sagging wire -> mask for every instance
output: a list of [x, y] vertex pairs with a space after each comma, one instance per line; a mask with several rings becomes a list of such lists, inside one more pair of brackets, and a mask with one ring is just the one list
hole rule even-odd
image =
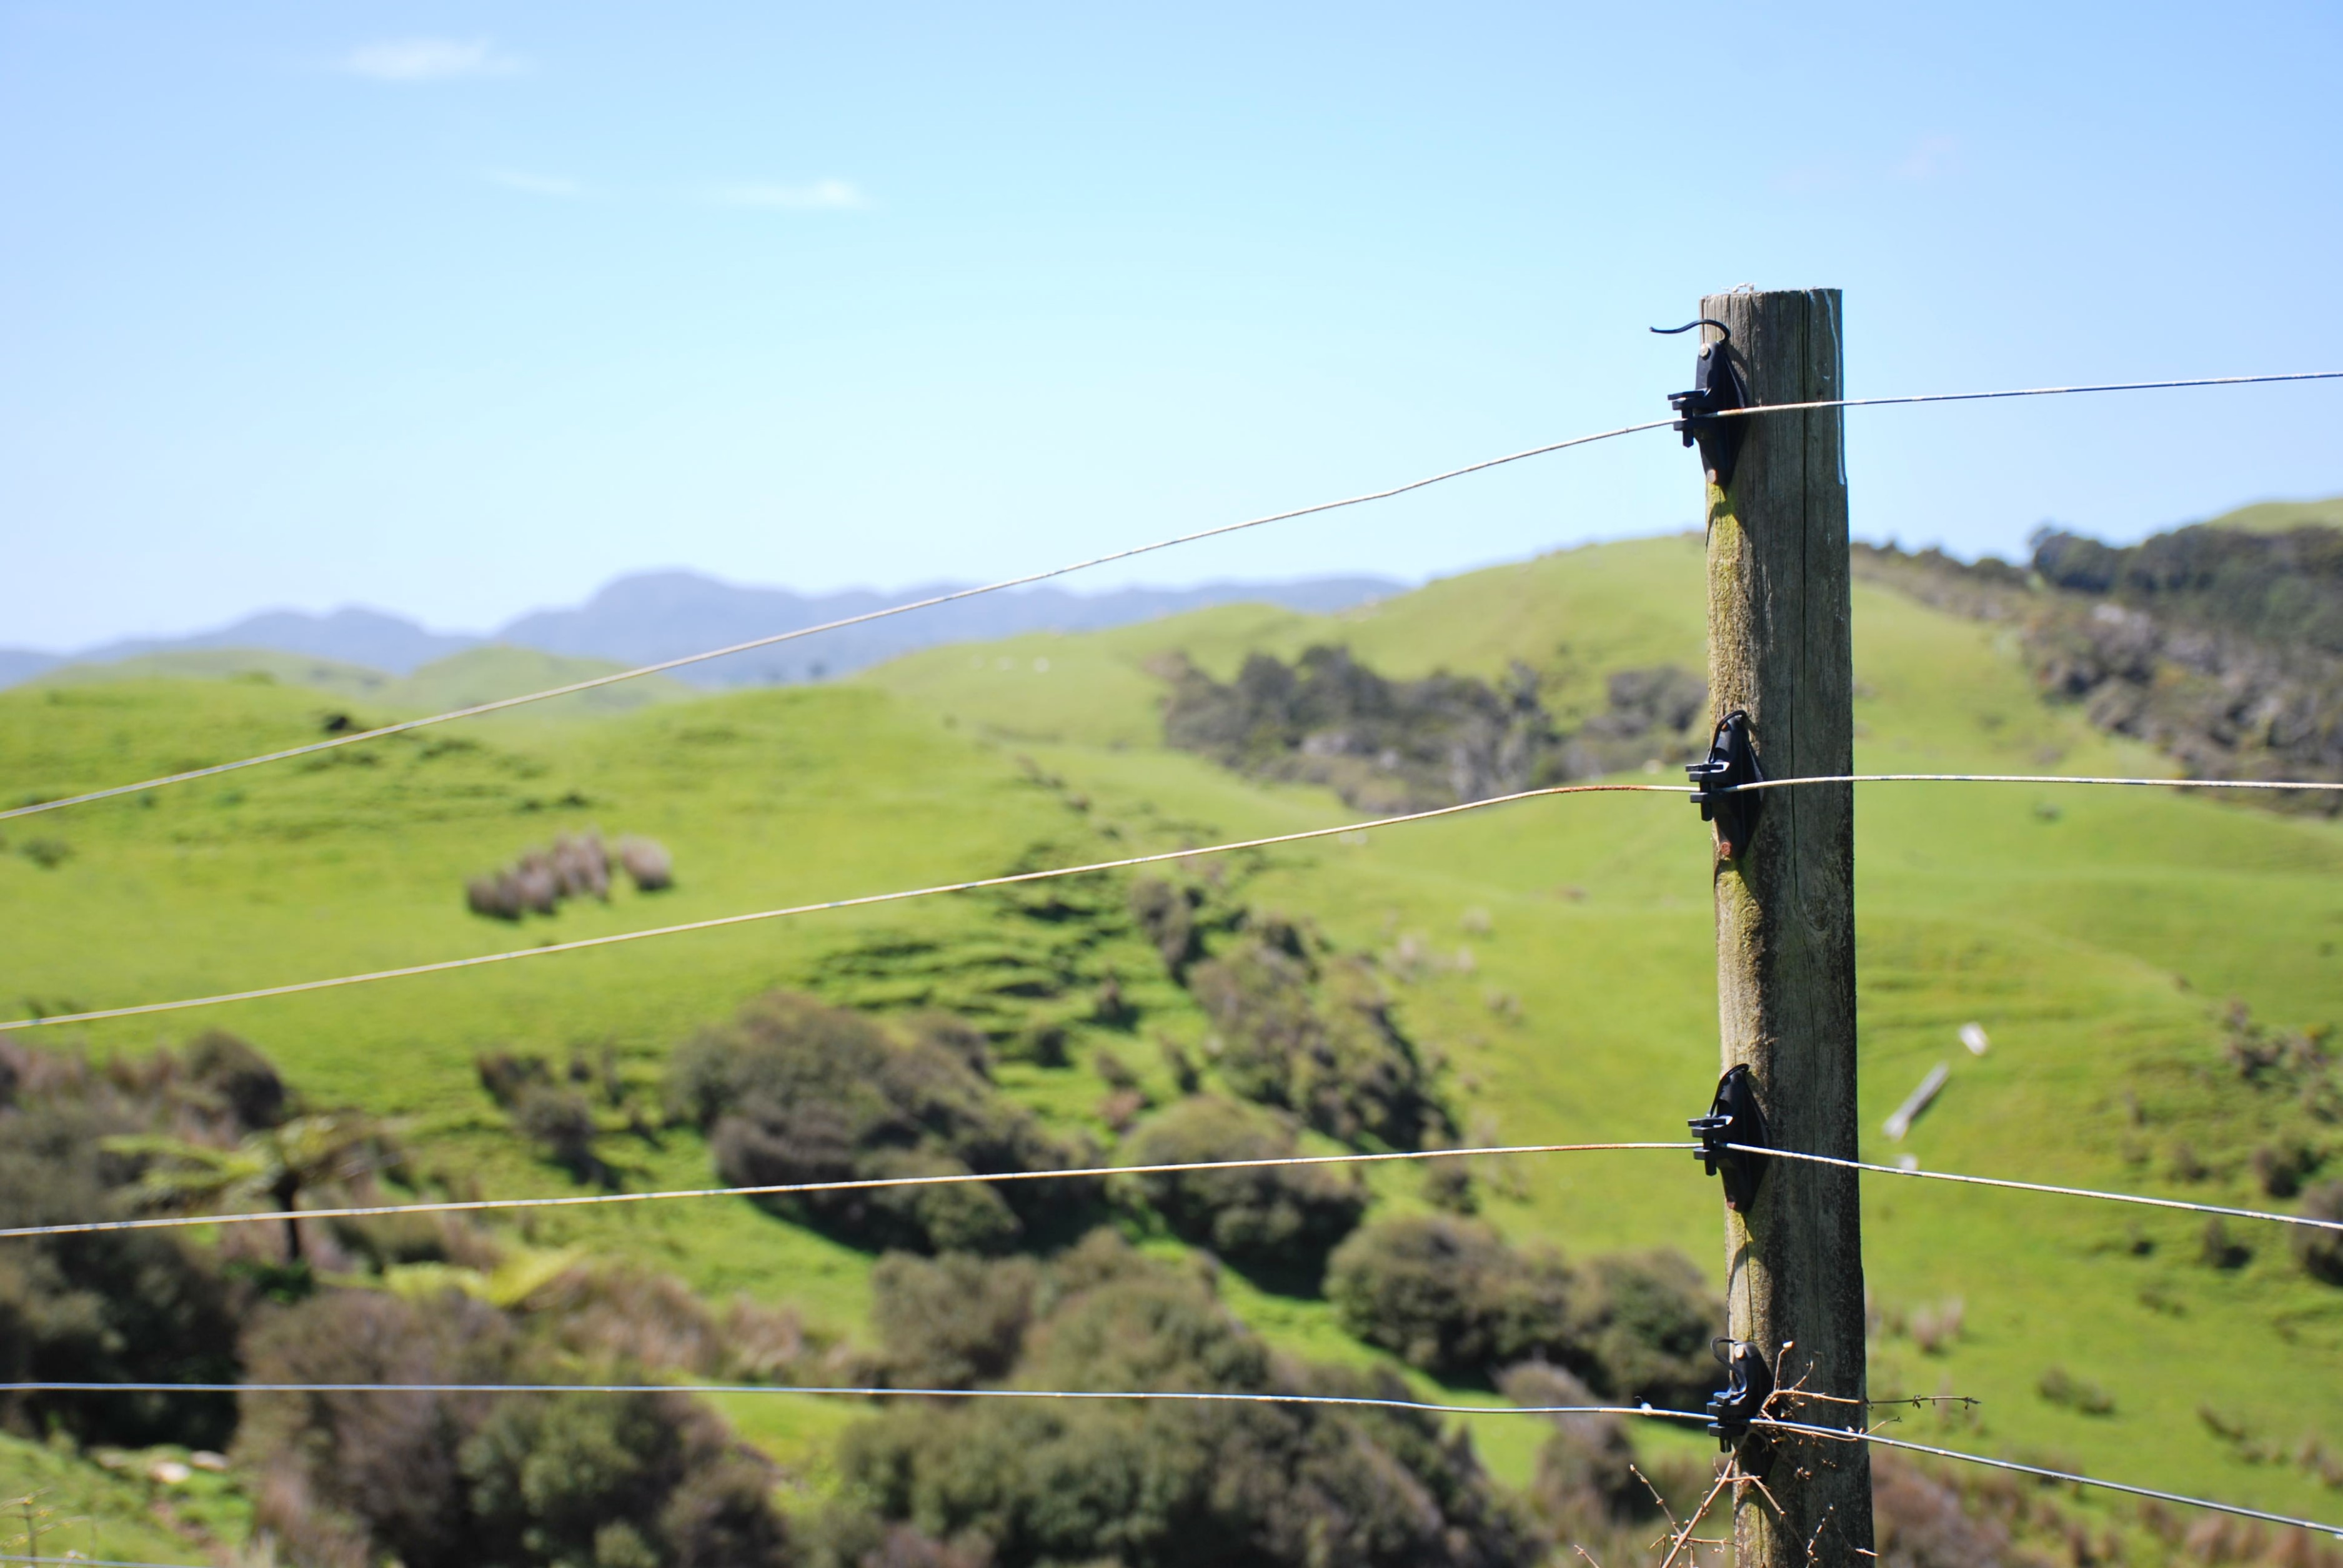
[[1670, 420], [1655, 420], [1573, 437], [1467, 465], [1375, 491], [1244, 519], [1107, 553], [1048, 569], [899, 604], [838, 619], [433, 715], [387, 724], [230, 761], [0, 810], [0, 821], [204, 779], [588, 690], [965, 599], [1023, 587], [1164, 549], [1279, 522], [1390, 498], [1463, 477], [1554, 452], [1628, 435], [1668, 427]]
[[[0, 1021], [0, 1030], [57, 1026], [227, 1004], [448, 971], [772, 920], [1131, 868], [1369, 831], [1548, 797], [1622, 792], [1691, 795], [1686, 786], [1614, 783], [1554, 786], [1520, 791], [1420, 811], [1284, 834], [768, 910], [472, 956], [192, 998]], [[1818, 784], [1954, 783], [2107, 786], [2288, 791], [2343, 791], [2343, 782], [2314, 780], [2282, 781], [2094, 776], [1946, 774], [1856, 774], [1770, 779], [1732, 786], [1711, 786], [1711, 793], [1725, 794]]]
[[1752, 1426], [1840, 1442], [1855, 1441], [2085, 1487], [2102, 1490], [2323, 1533], [2343, 1541], [2343, 1525], [2290, 1516], [2237, 1504], [1926, 1444], [1861, 1430], [1845, 1429], [1761, 1417], [1751, 1420]]
[[1654, 792], [1685, 795], [1689, 789], [1673, 785], [1580, 784], [1541, 788], [1405, 814], [1232, 842], [1150, 853], [1091, 863], [1034, 870], [755, 911], [474, 956], [201, 997], [59, 1014], [0, 1022], [0, 1030], [55, 1026], [239, 1002], [454, 970], [772, 920], [1177, 861], [1197, 857], [1266, 848], [1413, 823], [1548, 797], [1609, 792]]
[[[238, 759], [0, 810], [0, 820], [59, 809], [216, 776], [573, 694], [938, 606], [1033, 584], [1150, 553], [1282, 521], [1386, 499], [1479, 472], [1599, 441], [1675, 427], [1676, 419], [1643, 422], [1569, 438], [1470, 464], [1382, 489], [1201, 529], [1025, 575], [940, 594], [822, 623], [460, 709], [368, 729]], [[2069, 386], [1805, 402], [1718, 410], [1714, 417], [1745, 417], [1762, 414], [2142, 390], [2273, 384], [2343, 378], [2343, 370]]]
[[1915, 1178], [2185, 1211], [2343, 1232], [2343, 1221], [2197, 1202], [2182, 1200], [1881, 1164], [1805, 1152], [1728, 1142], [1722, 1146], [1735, 1152], [1777, 1158], [1890, 1176]]
[[[0, 1392], [126, 1392], [211, 1394], [623, 1394], [784, 1395], [941, 1400], [1037, 1399], [1094, 1402], [1221, 1403], [1373, 1409], [1444, 1415], [1592, 1415], [1707, 1423], [1708, 1414], [1638, 1405], [1492, 1406], [1370, 1397], [1251, 1392], [892, 1388], [810, 1385], [657, 1383], [262, 1382], [233, 1383], [0, 1382]], [[1748, 1425], [1832, 1442], [1858, 1442], [2332, 1535], [2343, 1540], [2343, 1526], [2236, 1504], [1897, 1439], [1858, 1428], [1841, 1428], [1758, 1415]]]
[[308, 1209], [157, 1216], [0, 1228], [0, 1241], [98, 1232], [495, 1211], [525, 1211], [695, 1199], [773, 1197], [900, 1188], [1135, 1176], [1443, 1159], [1493, 1158], [1516, 1155], [1659, 1150], [1687, 1151], [1698, 1146], [1680, 1141], [1509, 1145], [1270, 1157], [1242, 1160], [1008, 1171], [947, 1173], [805, 1182], [505, 1199], [452, 1200]]

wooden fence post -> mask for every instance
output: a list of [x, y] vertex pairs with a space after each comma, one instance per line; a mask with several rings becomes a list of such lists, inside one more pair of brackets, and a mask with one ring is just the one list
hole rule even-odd
[[[1840, 409], [1748, 416], [1728, 485], [1706, 487], [1710, 687], [1716, 713], [1746, 710], [1759, 763], [1769, 779], [1849, 774], [1853, 769], [1848, 517]], [[1748, 1064], [1775, 1147], [1855, 1159], [1857, 1139], [1852, 788], [1843, 784], [1766, 790], [1750, 842], [1719, 857], [1714, 871], [1723, 1064]], [[1726, 1213], [1731, 1335], [1755, 1343], [1774, 1367], [1781, 1418], [1842, 1427], [1864, 1422], [1865, 1309], [1857, 1178], [1854, 1171], [1772, 1160], [1747, 1213]], [[1762, 1433], [1742, 1456], [1765, 1486], [1736, 1488], [1735, 1531], [1739, 1568], [1870, 1564], [1873, 1536], [1867, 1445]], [[1752, 406], [1843, 398], [1840, 292], [1815, 288], [1707, 296], [1699, 314], [1725, 323]]]

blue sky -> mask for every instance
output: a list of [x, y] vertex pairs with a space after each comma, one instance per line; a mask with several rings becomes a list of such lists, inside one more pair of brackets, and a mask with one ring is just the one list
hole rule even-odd
[[[469, 628], [664, 564], [807, 588], [1003, 575], [1664, 413], [1690, 349], [1643, 328], [1687, 319], [1701, 292], [1743, 284], [1843, 286], [1855, 395], [2343, 367], [2343, 336], [2328, 317], [2343, 217], [2342, 13], [2331, 5], [2026, 5], [860, 7], [757, 5], [0, 5], [0, 503], [7, 564], [2, 644], [55, 647], [209, 624], [258, 608], [366, 603]], [[2343, 492], [2343, 389], [2303, 387], [2064, 399], [1851, 416], [1849, 465], [1859, 535], [2009, 552], [2044, 518], [2125, 538], [2257, 498]], [[1097, 575], [1091, 586], [1371, 570], [1412, 578], [1692, 520], [1698, 476], [1669, 436], [1646, 436], [1547, 458], [1388, 505], [1267, 529]]]

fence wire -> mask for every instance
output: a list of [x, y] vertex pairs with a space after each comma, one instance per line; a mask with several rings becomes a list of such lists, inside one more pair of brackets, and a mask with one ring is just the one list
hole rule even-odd
[[[880, 1399], [987, 1400], [1214, 1403], [1371, 1409], [1439, 1415], [1600, 1415], [1706, 1424], [1708, 1414], [1635, 1404], [1523, 1406], [1473, 1405], [1386, 1398], [1224, 1391], [1132, 1391], [998, 1388], [958, 1389], [756, 1384], [628, 1383], [535, 1383], [303, 1382], [232, 1383], [0, 1382], [0, 1392], [107, 1392], [280, 1394], [628, 1394], [809, 1395]], [[1858, 1442], [2323, 1533], [2343, 1540], [2343, 1526], [2223, 1502], [1892, 1438], [1869, 1431], [1758, 1417], [1751, 1427], [1834, 1442]]]
[[1689, 1151], [1698, 1147], [1689, 1142], [1607, 1142], [1507, 1145], [1272, 1157], [1259, 1159], [1010, 1171], [948, 1173], [806, 1182], [521, 1198], [433, 1201], [401, 1203], [73, 1221], [0, 1229], [0, 1241], [98, 1232], [458, 1212], [532, 1211], [693, 1199], [789, 1196], [898, 1188], [1085, 1179], [1519, 1155], [1657, 1150]]
[[[1021, 588], [1153, 552], [1278, 522], [1387, 499], [1466, 476], [1577, 447], [1675, 426], [1673, 417], [1634, 424], [1548, 443], [1381, 489], [1204, 528], [1034, 572], [519, 695], [349, 733], [223, 763], [2, 809], [0, 821], [183, 783], [569, 695], [976, 597]], [[2273, 384], [2343, 378], [2343, 371], [2322, 371], [1810, 401], [1721, 411], [1720, 417], [1746, 417], [1776, 413], [2147, 390]]]
[[[0, 1021], [0, 1030], [52, 1027], [229, 1004], [463, 970], [785, 918], [1145, 866], [1363, 832], [1453, 816], [1541, 798], [1601, 793], [1693, 794], [1688, 786], [1594, 782], [1518, 791], [1435, 809], [1289, 833], [742, 913], [467, 957], [204, 996]], [[1943, 783], [2122, 786], [2199, 789], [2326, 792], [2343, 791], [2343, 782], [2314, 780], [2278, 781], [2090, 776], [1953, 774], [1855, 774], [1772, 779], [1719, 789], [1723, 793], [1822, 784]]]

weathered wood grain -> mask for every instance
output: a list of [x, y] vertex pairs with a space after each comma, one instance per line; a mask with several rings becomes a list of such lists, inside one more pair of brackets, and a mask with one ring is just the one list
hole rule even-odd
[[[1853, 732], [1847, 498], [1839, 409], [1751, 417], [1729, 490], [1707, 487], [1710, 683], [1716, 713], [1747, 709], [1761, 764], [1769, 778], [1851, 773]], [[1853, 1159], [1857, 1151], [1852, 789], [1834, 784], [1768, 792], [1752, 844], [1715, 869], [1723, 1064], [1748, 1062], [1775, 1145]], [[1778, 1382], [1851, 1401], [1865, 1397], [1865, 1296], [1856, 1176], [1852, 1171], [1774, 1161], [1748, 1215], [1727, 1214], [1731, 1332], [1775, 1358]], [[1868, 1456], [1860, 1442], [1779, 1442], [1765, 1483], [1782, 1517], [1750, 1487], [1736, 1500], [1735, 1533], [1740, 1568], [1867, 1563], [1873, 1543]], [[1725, 322], [1754, 404], [1778, 404], [1844, 397], [1838, 290], [1738, 292], [1705, 297], [1700, 314]], [[1862, 1405], [1777, 1401], [1789, 1419], [1839, 1424], [1861, 1421]]]

